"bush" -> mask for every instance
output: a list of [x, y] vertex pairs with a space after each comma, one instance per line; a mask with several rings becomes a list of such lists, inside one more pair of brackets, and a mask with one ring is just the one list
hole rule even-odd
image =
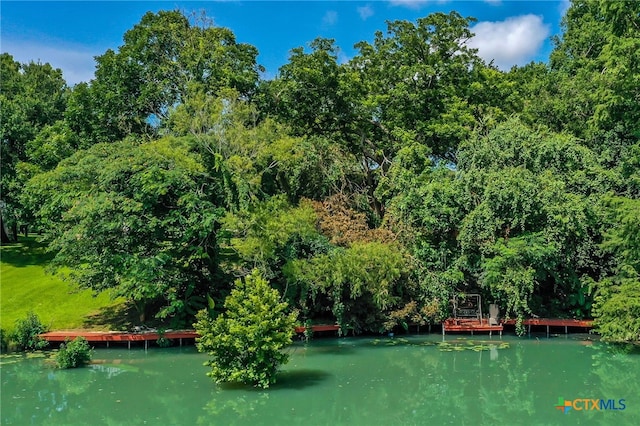
[[199, 351], [209, 353], [213, 358], [204, 364], [213, 368], [208, 374], [216, 383], [227, 382], [239, 382], [260, 387], [267, 388], [276, 381], [275, 377], [280, 365], [288, 362], [288, 355], [280, 351], [292, 342], [296, 313], [286, 313], [288, 306], [286, 302], [279, 302], [279, 292], [271, 287], [256, 270], [243, 280], [237, 280], [234, 288], [225, 301], [226, 312], [215, 319], [211, 318], [206, 310], [200, 311], [197, 316], [197, 323], [193, 325], [201, 337], [197, 339], [197, 347]]
[[166, 337], [164, 329], [160, 329], [159, 331], [158, 329], [158, 338], [156, 341], [156, 343], [159, 347], [164, 348], [170, 347], [172, 344], [172, 340]]
[[85, 338], [78, 336], [72, 341], [67, 340], [59, 346], [60, 348], [55, 357], [56, 362], [59, 368], [67, 369], [68, 368], [76, 368], [89, 363], [92, 356], [92, 350]]
[[8, 350], [8, 343], [7, 334], [4, 329], [0, 329], [0, 353], [6, 353]]
[[13, 340], [17, 346], [19, 350], [37, 350], [45, 348], [48, 344], [47, 340], [42, 339], [39, 335], [48, 331], [46, 326], [42, 324], [39, 318], [35, 313], [30, 311], [25, 319], [18, 319], [16, 322], [16, 327], [11, 336], [11, 340]]

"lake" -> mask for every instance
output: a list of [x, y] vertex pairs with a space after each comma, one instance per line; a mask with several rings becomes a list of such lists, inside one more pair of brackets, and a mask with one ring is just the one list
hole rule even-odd
[[176, 425], [558, 425], [576, 424], [619, 425], [640, 425], [640, 352], [623, 350], [595, 341], [588, 335], [572, 335], [547, 338], [543, 336], [528, 338], [448, 335], [445, 341], [438, 334], [389, 338], [330, 338], [296, 343], [289, 348], [290, 360], [278, 377], [278, 383], [266, 391], [238, 385], [216, 385], [206, 375], [206, 355], [197, 353], [194, 347], [140, 349], [96, 349], [92, 366], [73, 370], [55, 370], [42, 354], [29, 357], [18, 355], [3, 356], [1, 360], [1, 425], [131, 425], [135, 424]]

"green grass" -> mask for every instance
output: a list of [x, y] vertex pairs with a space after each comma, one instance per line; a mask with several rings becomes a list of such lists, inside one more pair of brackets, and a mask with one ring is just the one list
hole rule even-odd
[[126, 307], [122, 299], [112, 300], [107, 292], [94, 297], [90, 290], [80, 291], [61, 279], [46, 272], [45, 268], [51, 257], [44, 250], [43, 246], [32, 237], [21, 239], [19, 243], [5, 245], [0, 248], [0, 327], [8, 331], [13, 329], [17, 319], [25, 318], [30, 309], [37, 314], [42, 322], [53, 330], [77, 328], [108, 329], [120, 322], [119, 317], [127, 316]]

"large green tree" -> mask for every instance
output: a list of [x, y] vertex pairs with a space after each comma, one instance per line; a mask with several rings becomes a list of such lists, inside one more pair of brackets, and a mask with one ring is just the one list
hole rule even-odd
[[215, 295], [220, 290], [212, 285], [218, 266], [216, 223], [222, 214], [216, 192], [216, 180], [207, 175], [198, 155], [191, 153], [183, 141], [171, 137], [143, 144], [132, 140], [110, 144], [97, 144], [64, 160], [54, 170], [35, 176], [29, 183], [23, 196], [25, 204], [32, 206], [42, 225], [48, 228], [49, 249], [55, 254], [53, 265], [58, 271], [67, 272], [79, 286], [97, 291], [112, 289], [115, 295], [127, 298], [135, 304], [143, 320], [147, 312], [182, 321], [204, 304], [205, 295]]
[[562, 21], [562, 34], [554, 38], [554, 47], [546, 72], [539, 65], [536, 74], [529, 69], [526, 77], [519, 70], [514, 73], [526, 79], [521, 86], [526, 113], [535, 121], [546, 124], [558, 131], [568, 131], [582, 139], [591, 148], [602, 156], [609, 166], [615, 167], [627, 155], [629, 146], [637, 143], [640, 132], [640, 109], [637, 104], [640, 93], [640, 4], [636, 2], [616, 2], [604, 0], [573, 0]]
[[260, 117], [260, 112], [252, 103], [238, 99], [238, 92], [234, 90], [224, 90], [215, 97], [199, 89], [188, 94], [181, 104], [172, 109], [161, 132], [192, 138], [196, 150], [201, 153], [212, 173], [222, 173], [227, 184], [226, 191], [230, 209], [247, 209], [250, 205], [275, 195], [284, 194], [291, 203], [296, 203], [303, 197], [317, 199], [339, 191], [358, 173], [359, 168], [356, 160], [337, 144], [324, 137], [310, 136], [293, 136], [289, 127], [276, 121], [270, 117]]
[[4, 238], [4, 225], [13, 229], [13, 236], [17, 238], [17, 225], [25, 213], [19, 202], [19, 197], [26, 178], [20, 171], [20, 163], [29, 160], [29, 143], [38, 134], [40, 130], [62, 118], [65, 109], [67, 88], [61, 70], [52, 68], [49, 64], [34, 63], [22, 64], [14, 60], [10, 54], [3, 52], [0, 56], [0, 126], [0, 157], [2, 158], [0, 170], [0, 200], [2, 204], [1, 221], [2, 233]]
[[364, 331], [377, 332], [383, 331], [392, 311], [402, 305], [402, 297], [407, 295], [411, 282], [407, 280], [409, 266], [403, 252], [395, 245], [376, 242], [363, 243], [355, 242], [346, 248], [335, 248], [324, 254], [318, 254], [308, 259], [293, 259], [283, 267], [289, 286], [296, 288], [300, 298], [299, 302], [304, 311], [322, 312], [322, 307], [314, 306], [319, 300], [329, 304], [333, 316], [345, 334], [350, 330], [356, 334]]
[[[360, 74], [361, 84], [364, 88], [360, 101], [364, 114], [386, 138], [376, 137], [371, 139], [383, 158], [391, 159], [408, 138], [428, 147], [435, 158], [455, 162], [456, 150], [459, 143], [467, 138], [478, 121], [488, 114], [499, 112], [498, 105], [509, 105], [508, 89], [501, 84], [500, 73], [487, 67], [477, 55], [475, 50], [468, 47], [467, 42], [473, 35], [469, 27], [475, 19], [463, 17], [456, 12], [446, 13], [435, 13], [414, 22], [404, 21], [389, 22], [386, 34], [381, 31], [376, 32], [373, 43], [361, 42], [356, 45], [360, 53], [348, 64], [350, 68]], [[377, 165], [385, 166], [380, 160]]]
[[[520, 316], [531, 310], [554, 315], [569, 311], [574, 316], [589, 315], [588, 284], [590, 278], [598, 277], [607, 267], [598, 244], [601, 240], [600, 226], [602, 215], [600, 200], [603, 193], [615, 187], [619, 180], [615, 172], [605, 170], [599, 163], [596, 155], [574, 138], [550, 132], [542, 128], [532, 129], [514, 119], [498, 126], [487, 135], [469, 140], [459, 152], [459, 180], [468, 203], [458, 238], [469, 278], [483, 286], [513, 314]], [[572, 295], [582, 295], [577, 300]]]
[[103, 142], [118, 140], [131, 133], [141, 134], [154, 132], [154, 128], [164, 120], [172, 107], [182, 102], [189, 87], [198, 86], [207, 93], [215, 95], [221, 88], [234, 88], [242, 96], [249, 96], [255, 91], [260, 67], [256, 64], [257, 49], [250, 45], [237, 42], [232, 30], [215, 26], [205, 18], [189, 17], [178, 11], [161, 11], [157, 13], [147, 12], [139, 23], [125, 33], [124, 44], [115, 51], [111, 49], [96, 58], [97, 63], [95, 77], [91, 84], [89, 96], [78, 92], [78, 101], [88, 103], [93, 109], [92, 119], [86, 122]]
[[640, 200], [619, 197], [607, 198], [607, 204], [609, 208], [608, 228], [602, 245], [603, 249], [615, 256], [617, 262], [612, 274], [604, 278], [595, 284], [596, 292], [594, 314], [596, 328], [603, 338], [610, 341], [640, 341], [640, 232]]
[[[376, 128], [361, 105], [364, 91], [359, 72], [338, 61], [339, 48], [332, 39], [317, 38], [309, 44], [309, 52], [301, 47], [293, 48], [288, 63], [280, 68], [278, 76], [274, 80], [261, 83], [258, 99], [262, 114], [269, 114], [288, 126], [294, 134], [305, 137], [311, 153], [330, 152], [323, 155], [325, 166], [319, 169], [333, 173], [331, 185], [323, 195], [331, 195], [337, 193], [358, 193], [366, 198], [371, 209], [380, 217], [382, 213], [380, 205], [372, 194], [376, 183], [376, 164], [383, 164], [383, 157], [372, 141], [371, 132], [375, 132]], [[343, 172], [340, 181], [335, 180], [335, 171]], [[312, 199], [318, 195], [304, 194]]]
[[274, 81], [263, 84], [260, 98], [266, 110], [288, 124], [294, 132], [304, 135], [321, 135], [330, 139], [352, 154], [361, 172], [348, 180], [348, 192], [361, 194], [367, 198], [374, 222], [383, 218], [384, 207], [374, 192], [377, 185], [387, 172], [399, 150], [411, 142], [424, 145], [435, 159], [454, 162], [458, 144], [471, 134], [473, 128], [504, 117], [504, 113], [513, 111], [517, 104], [510, 96], [512, 85], [499, 71], [486, 65], [466, 43], [473, 36], [468, 26], [474, 21], [453, 12], [449, 14], [437, 13], [413, 22], [405, 21], [388, 22], [387, 32], [377, 31], [373, 43], [361, 42], [356, 45], [359, 53], [348, 63], [340, 64], [338, 60], [339, 49], [332, 40], [319, 38], [310, 43], [310, 52], [298, 47], [293, 50], [288, 63], [283, 66]]
[[446, 303], [455, 293], [482, 290], [490, 299], [499, 302], [506, 314], [522, 318], [527, 314], [587, 316], [591, 313], [590, 282], [608, 270], [606, 256], [599, 247], [603, 209], [600, 201], [603, 193], [617, 187], [620, 179], [615, 170], [606, 170], [599, 164], [598, 156], [572, 137], [526, 126], [519, 119], [510, 119], [486, 132], [482, 130], [459, 147], [457, 169], [435, 166], [423, 146], [404, 147], [378, 191], [388, 206], [387, 222], [411, 249], [421, 271], [420, 280], [425, 293]]

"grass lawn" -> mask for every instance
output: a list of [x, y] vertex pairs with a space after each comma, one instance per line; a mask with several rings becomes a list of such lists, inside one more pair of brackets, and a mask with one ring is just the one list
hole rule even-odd
[[58, 277], [45, 272], [45, 267], [51, 257], [44, 250], [42, 244], [38, 243], [34, 237], [20, 239], [19, 243], [3, 245], [0, 249], [0, 327], [8, 331], [14, 329], [15, 320], [25, 318], [28, 311], [32, 310], [39, 316], [41, 321], [52, 330], [78, 328], [106, 329], [113, 328], [113, 324], [119, 322], [118, 315], [126, 315], [124, 300], [111, 300], [109, 294], [103, 293], [96, 297], [88, 290], [80, 291]]

